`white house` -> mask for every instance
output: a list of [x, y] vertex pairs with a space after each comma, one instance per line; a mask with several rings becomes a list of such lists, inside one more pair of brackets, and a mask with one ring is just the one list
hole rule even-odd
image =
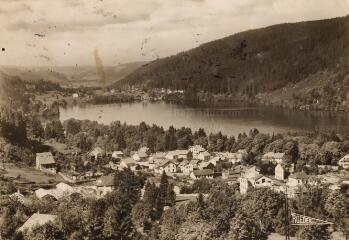
[[65, 183], [60, 183], [56, 185], [56, 188], [52, 189], [46, 189], [40, 188], [35, 191], [35, 194], [37, 198], [41, 199], [45, 197], [46, 196], [51, 196], [58, 200], [65, 197], [69, 196], [73, 193], [75, 192], [74, 188], [69, 185]]
[[197, 158], [198, 154], [207, 150], [200, 145], [193, 145], [195, 146], [191, 146], [189, 149], [190, 153], [191, 151], [192, 153], [193, 158]]
[[215, 152], [216, 157], [218, 157], [222, 159], [227, 160], [233, 164], [240, 163], [247, 155], [247, 151], [245, 149], [241, 149], [237, 151], [239, 152], [234, 153], [228, 152]]
[[201, 152], [194, 158], [204, 161], [208, 161], [211, 157], [211, 154], [209, 152], [205, 151]]
[[269, 152], [265, 154], [264, 154], [262, 158], [262, 161], [269, 162], [278, 163], [276, 164], [283, 163], [285, 155], [285, 153], [277, 153], [273, 152]]
[[171, 161], [167, 161], [157, 167], [156, 169], [155, 167], [155, 172], [160, 173], [160, 174], [164, 172], [167, 174], [172, 173], [176, 173], [177, 171], [177, 167], [175, 163]]
[[198, 170], [199, 168], [200, 160], [191, 160], [182, 170], [182, 172], [188, 175], [194, 171], [194, 170]]
[[247, 191], [249, 187], [258, 188], [266, 187], [269, 188], [274, 189], [280, 185], [280, 183], [278, 180], [271, 178], [273, 177], [266, 176], [259, 174], [258, 174], [253, 177], [249, 178], [242, 176], [239, 178], [240, 186], [240, 192], [241, 194], [245, 194]]
[[264, 183], [261, 182], [266, 180], [264, 177], [262, 180], [263, 175], [260, 174], [260, 170], [256, 166], [252, 166], [244, 171], [239, 179], [240, 187], [240, 193], [245, 195], [249, 187], [255, 187], [256, 180], [261, 180], [259, 181], [261, 185], [261, 187]]
[[277, 166], [275, 168], [275, 178], [278, 180], [285, 180], [285, 170], [282, 166], [281, 164], [277, 164]]
[[240, 194], [243, 195], [247, 193], [249, 186], [250, 184], [251, 186], [251, 184], [247, 178], [241, 177], [239, 179]]
[[346, 155], [338, 161], [338, 165], [340, 166], [344, 169], [349, 169], [349, 154]]
[[124, 155], [122, 151], [115, 151], [112, 153], [112, 157], [116, 159], [120, 159], [120, 158], [124, 157]]
[[139, 152], [135, 152], [132, 156], [132, 158], [136, 161], [145, 161], [149, 156], [147, 152], [143, 151], [137, 151]]
[[272, 178], [265, 176], [261, 175], [257, 178], [256, 178], [253, 185], [257, 188], [258, 187], [272, 187], [274, 182]]
[[149, 148], [144, 146], [145, 147], [141, 147], [138, 151], [139, 152], [143, 152], [147, 154], [148, 156], [150, 153], [150, 149]]
[[51, 152], [45, 152], [41, 153], [37, 153], [36, 156], [36, 169], [52, 174], [56, 174], [56, 163]]
[[78, 98], [79, 96], [79, 94], [77, 93], [75, 93], [73, 94], [72, 95], [73, 98]]

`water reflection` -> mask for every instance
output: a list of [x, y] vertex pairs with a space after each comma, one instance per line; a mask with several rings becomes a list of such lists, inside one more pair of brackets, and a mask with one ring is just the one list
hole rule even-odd
[[263, 132], [274, 133], [292, 131], [325, 130], [347, 131], [349, 127], [349, 114], [345, 113], [321, 112], [301, 112], [282, 109], [240, 108], [223, 108], [219, 109], [207, 108], [191, 108], [160, 102], [162, 103], [128, 103], [105, 105], [90, 105], [69, 107], [65, 109], [61, 109], [60, 119], [63, 121], [70, 118], [86, 119], [106, 124], [116, 121], [125, 122], [129, 124], [138, 124], [143, 121], [149, 124], [156, 124], [167, 128], [172, 125], [176, 127], [180, 127], [185, 126], [194, 129], [203, 128], [208, 132], [216, 132], [221, 131], [226, 134], [231, 135], [236, 135], [241, 132], [247, 132], [252, 128], [257, 128]]

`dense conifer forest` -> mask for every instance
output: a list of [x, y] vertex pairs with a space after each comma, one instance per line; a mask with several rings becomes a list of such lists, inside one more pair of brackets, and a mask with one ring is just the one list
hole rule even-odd
[[334, 19], [306, 22], [282, 24], [260, 29], [246, 31], [218, 40], [204, 44], [192, 50], [151, 62], [139, 69], [122, 80], [120, 84], [142, 86], [148, 88], [161, 88], [180, 89], [192, 92], [203, 92], [215, 94], [223, 94], [227, 97], [252, 102], [295, 108], [303, 107], [325, 110], [347, 110], [348, 106], [347, 102], [348, 80], [346, 71], [348, 59], [348, 29], [349, 17], [343, 17]]

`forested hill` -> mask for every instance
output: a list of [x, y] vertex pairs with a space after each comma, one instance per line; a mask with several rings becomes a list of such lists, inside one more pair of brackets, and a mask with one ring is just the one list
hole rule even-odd
[[221, 93], [243, 99], [254, 99], [260, 102], [275, 104], [293, 104], [299, 106], [309, 104], [314, 106], [315, 102], [319, 107], [346, 105], [348, 81], [345, 82], [347, 61], [349, 54], [349, 16], [339, 18], [307, 22], [281, 24], [264, 28], [242, 32], [231, 36], [202, 45], [189, 51], [155, 61], [140, 68], [119, 82], [125, 85], [133, 85], [202, 91], [213, 93]]

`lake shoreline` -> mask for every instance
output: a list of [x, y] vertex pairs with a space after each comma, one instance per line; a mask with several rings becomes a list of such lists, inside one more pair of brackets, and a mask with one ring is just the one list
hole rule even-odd
[[133, 103], [101, 104], [89, 104], [70, 106], [60, 109], [60, 120], [63, 121], [72, 118], [82, 120], [86, 119], [105, 124], [109, 124], [114, 121], [126, 122], [128, 124], [136, 125], [143, 121], [149, 124], [155, 124], [166, 128], [172, 125], [175, 127], [189, 127], [194, 130], [202, 127], [208, 132], [213, 133], [221, 131], [228, 134], [235, 135], [242, 130], [248, 130], [255, 127], [261, 129], [262, 132], [275, 133], [292, 132], [317, 130], [326, 131], [348, 131], [349, 114], [343, 113], [309, 111], [295, 111], [283, 109], [251, 107], [217, 108], [208, 107], [204, 108], [200, 107], [191, 107], [161, 102], [137, 102]]

